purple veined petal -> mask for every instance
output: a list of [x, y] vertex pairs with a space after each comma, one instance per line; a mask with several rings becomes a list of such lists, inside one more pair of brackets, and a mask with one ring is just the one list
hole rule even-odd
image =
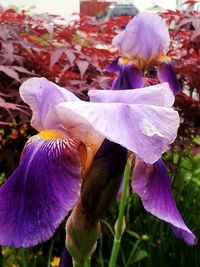
[[[64, 127], [67, 129], [72, 121], [77, 127], [76, 134], [77, 134], [76, 138], [80, 140], [84, 137], [84, 129], [86, 129], [86, 135], [89, 128], [98, 132], [103, 136], [111, 141], [117, 143], [133, 152], [143, 159], [146, 162], [153, 163], [159, 159], [164, 151], [169, 149], [169, 144], [173, 142], [176, 137], [179, 124], [179, 118], [178, 113], [171, 108], [159, 107], [151, 105], [132, 104], [112, 103], [90, 103], [82, 101], [83, 102], [63, 103], [59, 104], [55, 107], [58, 116]], [[82, 129], [82, 133], [79, 135], [79, 129]]]
[[120, 57], [118, 57], [114, 59], [111, 63], [106, 66], [106, 71], [110, 72], [111, 73], [118, 73], [116, 72], [120, 71], [120, 67], [118, 63]]
[[20, 163], [16, 170], [0, 188], [0, 244], [5, 246], [24, 247], [30, 247], [49, 239], [65, 217], [75, 204], [80, 195], [81, 177], [81, 166], [78, 151], [80, 143], [76, 140], [70, 139], [56, 139], [44, 140], [38, 134], [29, 139], [23, 151]]
[[159, 84], [143, 88], [126, 90], [90, 90], [88, 93], [91, 102], [108, 103], [112, 103], [110, 102], [117, 103], [138, 104], [146, 104], [153, 105], [157, 106], [170, 107], [173, 105], [174, 101], [174, 96], [169, 87], [168, 83], [161, 83], [163, 84]]
[[128, 65], [121, 65], [120, 68], [121, 68], [118, 76], [116, 80], [113, 82], [112, 87], [113, 90], [122, 90], [132, 88], [132, 89], [144, 87], [144, 80], [143, 75], [140, 69], [136, 66], [131, 64], [126, 64]]
[[174, 68], [171, 62], [169, 61], [165, 61], [161, 63], [160, 64], [158, 68], [158, 78], [160, 82], [168, 82], [170, 87], [172, 91], [175, 96], [180, 93], [181, 90], [180, 85], [177, 78]]
[[189, 245], [194, 245], [196, 241], [196, 237], [188, 228], [184, 222], [176, 206], [176, 204], [172, 194], [170, 182], [170, 178], [163, 162], [159, 160], [152, 165], [146, 163], [136, 158], [136, 164], [133, 171], [132, 187], [135, 192], [141, 197], [144, 208], [149, 212], [160, 219], [170, 223], [174, 230], [174, 232], [179, 238], [183, 240]]
[[47, 129], [55, 129], [59, 128], [59, 123], [56, 116], [54, 109], [54, 105], [64, 101], [80, 101], [75, 95], [64, 88], [62, 88], [44, 78], [31, 78], [24, 82], [20, 87], [19, 91], [23, 101], [27, 103], [31, 108], [33, 113], [31, 123], [34, 128], [38, 131], [41, 131]]
[[151, 60], [156, 58], [162, 54], [164, 50], [168, 48], [170, 39], [169, 40], [169, 35], [168, 28], [164, 21], [161, 17], [155, 14], [144, 12], [145, 13], [140, 13], [127, 24], [125, 31], [118, 34], [113, 40], [113, 45], [117, 47], [121, 52], [123, 56], [125, 56], [143, 60], [148, 62]]

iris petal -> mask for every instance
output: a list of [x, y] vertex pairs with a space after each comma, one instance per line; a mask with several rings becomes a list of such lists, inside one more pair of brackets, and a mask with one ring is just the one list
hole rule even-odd
[[161, 83], [163, 84], [158, 84], [153, 86], [132, 90], [122, 90], [124, 91], [117, 90], [113, 91], [109, 90], [90, 90], [88, 93], [91, 102], [108, 103], [113, 102], [132, 104], [146, 104], [159, 106], [170, 107], [173, 105], [174, 101], [174, 97], [167, 83]]
[[56, 116], [54, 109], [54, 105], [64, 101], [80, 101], [75, 95], [64, 88], [62, 88], [44, 78], [31, 78], [22, 84], [19, 90], [22, 98], [24, 102], [25, 102], [29, 105], [33, 112], [31, 123], [34, 128], [38, 131], [41, 131], [47, 129], [55, 129], [59, 128], [59, 123]]
[[129, 65], [124, 65], [120, 66], [121, 70], [120, 68], [119, 76], [114, 81], [112, 87], [112, 89], [116, 90], [120, 90], [132, 88], [132, 89], [136, 88], [140, 88], [144, 86], [144, 79], [142, 73], [138, 67], [137, 66], [128, 64]]
[[132, 188], [141, 198], [145, 209], [155, 216], [171, 224], [173, 228], [176, 235], [190, 245], [194, 245], [196, 241], [196, 237], [188, 228], [185, 224], [176, 206], [172, 193], [170, 183], [170, 179], [164, 163], [160, 160], [152, 165], [147, 164], [137, 159], [136, 162], [133, 173]]
[[177, 78], [174, 68], [170, 61], [166, 61], [161, 63], [158, 69], [158, 78], [160, 82], [168, 82], [171, 89], [175, 96], [176, 95], [179, 93], [180, 93], [181, 89], [178, 81]]
[[114, 59], [111, 63], [106, 66], [106, 71], [113, 73], [118, 73], [116, 72], [120, 71], [120, 67], [118, 63], [118, 62], [120, 58], [121, 57], [118, 57]]
[[23, 151], [20, 163], [16, 170], [0, 188], [0, 244], [5, 246], [24, 247], [28, 247], [33, 246], [50, 238], [53, 234], [55, 230], [75, 204], [79, 196], [81, 172], [80, 161], [78, 153], [80, 142], [72, 139], [58, 139], [44, 140], [37, 135], [29, 139]]
[[70, 254], [67, 250], [65, 246], [64, 247], [62, 251], [62, 253], [60, 259], [59, 267], [73, 267], [72, 262], [72, 258]]
[[[179, 117], [177, 112], [170, 108], [160, 107], [151, 105], [112, 103], [104, 103], [104, 106], [100, 103], [90, 103], [81, 101], [83, 102], [63, 103], [56, 106], [57, 113], [64, 126], [68, 127], [70, 119], [81, 129], [93, 129], [109, 140], [119, 144], [135, 153], [146, 162], [153, 163], [159, 159], [163, 152], [168, 149], [169, 144], [173, 142], [176, 136], [179, 123]], [[76, 133], [79, 134], [76, 138], [82, 140], [84, 137], [84, 131], [80, 136], [78, 129], [78, 127]]]
[[157, 14], [153, 14], [145, 12], [144, 13], [140, 13], [127, 24], [125, 31], [120, 33], [113, 39], [113, 43], [121, 52], [123, 56], [125, 56], [143, 60], [144, 61], [149, 61], [157, 57], [163, 53], [163, 50], [167, 49], [169, 45], [169, 35], [168, 28], [164, 21]]

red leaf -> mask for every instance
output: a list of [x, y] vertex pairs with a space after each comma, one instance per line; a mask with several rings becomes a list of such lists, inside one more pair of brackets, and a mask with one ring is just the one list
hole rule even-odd
[[75, 56], [73, 52], [69, 49], [65, 49], [65, 51], [64, 51], [71, 65], [72, 66], [76, 57]]
[[6, 66], [0, 65], [0, 71], [3, 72], [8, 76], [19, 82], [20, 82], [20, 80], [17, 72], [13, 70], [10, 66]]
[[59, 59], [64, 51], [64, 48], [58, 48], [51, 54], [50, 63], [50, 68], [52, 68], [52, 67]]
[[76, 63], [79, 69], [81, 75], [81, 79], [82, 79], [84, 74], [88, 68], [89, 64], [87, 61], [81, 60], [77, 60]]
[[21, 111], [26, 113], [28, 113], [21, 108], [26, 107], [24, 106], [8, 102], [7, 103], [4, 99], [0, 97], [0, 107], [8, 109], [12, 109]]
[[23, 67], [17, 66], [12, 66], [13, 69], [19, 72], [28, 74], [32, 75], [37, 76], [36, 74], [29, 71]]

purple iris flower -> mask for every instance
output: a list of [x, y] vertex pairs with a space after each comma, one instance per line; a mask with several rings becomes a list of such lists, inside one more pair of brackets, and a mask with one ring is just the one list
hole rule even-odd
[[[114, 83], [113, 84], [113, 89], [141, 88], [145, 86], [146, 82], [144, 76], [148, 73], [156, 72], [159, 82], [168, 82], [171, 89], [176, 96], [180, 91], [180, 87], [172, 64], [169, 57], [165, 56], [169, 46], [170, 41], [168, 27], [159, 15], [143, 12], [145, 13], [140, 13], [128, 23], [124, 31], [118, 34], [113, 40], [113, 45], [119, 49], [121, 56], [108, 66], [107, 71], [114, 72], [119, 74]], [[119, 87], [123, 78], [123, 84], [127, 84], [125, 88]]]
[[[29, 105], [33, 112], [31, 121], [32, 125], [39, 133], [28, 140], [22, 153], [20, 162], [17, 168], [4, 184], [0, 188], [0, 244], [5, 246], [28, 247], [36, 245], [50, 238], [56, 229], [75, 205], [80, 197], [80, 190], [82, 182], [91, 167], [94, 158], [105, 138], [131, 151], [146, 164], [152, 164], [158, 161], [162, 154], [176, 138], [179, 121], [178, 113], [172, 108], [174, 97], [167, 83], [152, 86], [146, 89], [115, 91], [109, 90], [93, 90], [89, 91], [90, 102], [82, 101], [69, 91], [43, 78], [32, 78], [23, 83], [20, 89], [20, 94], [23, 100]], [[173, 201], [164, 219], [175, 226], [177, 231], [187, 233], [191, 238], [195, 238], [180, 218]], [[158, 178], [160, 186], [156, 185], [154, 194], [150, 193], [150, 197], [144, 200], [149, 203], [153, 197], [159, 199], [161, 190], [171, 190]], [[143, 198], [143, 189], [134, 190]], [[167, 194], [163, 196], [168, 204], [171, 198]], [[148, 181], [141, 176], [134, 181]], [[144, 183], [147, 191], [153, 188]]]
[[[178, 238], [184, 240], [189, 245], [194, 245], [196, 242], [196, 237], [185, 224], [178, 210], [172, 193], [169, 174], [162, 160], [158, 159], [152, 164], [152, 161], [147, 163], [146, 158], [145, 160], [136, 153], [136, 157], [135, 166], [133, 171], [132, 186], [133, 191], [138, 194], [141, 198], [144, 208], [153, 215], [169, 223], [174, 233]], [[132, 90], [98, 91], [95, 94], [90, 100], [95, 101], [102, 102], [106, 101], [118, 103], [120, 101], [126, 101], [126, 103], [138, 103], [146, 105], [146, 104], [151, 102], [151, 105], [162, 105], [163, 108], [167, 108], [173, 104], [174, 99], [166, 88], [170, 89], [166, 83], [144, 88]], [[144, 124], [143, 133], [149, 136], [160, 136], [157, 132], [157, 127], [153, 127], [146, 118], [154, 116], [151, 112], [144, 113], [147, 117], [143, 120]], [[145, 150], [150, 152], [149, 156], [154, 157], [154, 152], [149, 150], [149, 146], [147, 145]], [[161, 89], [160, 96], [163, 94], [162, 99], [156, 95], [159, 87]], [[131, 91], [137, 91], [138, 94], [136, 99], [133, 94], [131, 97]], [[133, 137], [135, 140], [135, 130], [132, 130]], [[166, 127], [169, 122], [165, 121]], [[173, 123], [177, 122], [175, 117]], [[173, 130], [174, 126], [171, 125]], [[93, 95], [92, 91], [90, 95]], [[109, 93], [113, 91], [113, 94]], [[135, 142], [139, 145], [140, 143]], [[157, 121], [157, 123], [161, 123]]]
[[[156, 66], [158, 78], [161, 82], [168, 82], [169, 86], [175, 96], [181, 90], [173, 67], [170, 61], [165, 57], [163, 57], [169, 45], [169, 35], [167, 26], [161, 18], [155, 14], [145, 13], [141, 13], [129, 22], [125, 30], [116, 36], [113, 40], [113, 44], [118, 47], [121, 54], [121, 56], [116, 59], [108, 66], [107, 70], [118, 74], [117, 78], [113, 81], [112, 89], [125, 90], [131, 88], [140, 88], [144, 89], [145, 82], [144, 73], [154, 66]], [[141, 198], [145, 209], [155, 216], [169, 223], [170, 224], [175, 235], [190, 245], [194, 245], [196, 241], [196, 238], [190, 230], [186, 226], [178, 211], [171, 190], [170, 179], [166, 167], [161, 159], [160, 159], [153, 164], [149, 164], [136, 157], [136, 164], [133, 171], [132, 188]], [[145, 88], [148, 92], [149, 87]]]

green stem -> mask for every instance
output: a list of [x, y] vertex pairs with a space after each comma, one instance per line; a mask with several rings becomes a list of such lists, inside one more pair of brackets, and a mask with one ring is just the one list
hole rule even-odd
[[115, 232], [114, 240], [111, 255], [109, 265], [109, 267], [115, 267], [116, 265], [117, 260], [120, 247], [121, 239], [123, 233], [122, 232], [123, 218], [124, 216], [127, 199], [127, 191], [129, 183], [130, 171], [130, 166], [129, 162], [127, 162], [124, 173], [124, 177], [123, 181], [121, 197], [119, 209], [119, 213], [117, 223], [117, 228]]
[[84, 262], [77, 262], [73, 261], [73, 267], [91, 267], [91, 258], [89, 258], [88, 261]]

